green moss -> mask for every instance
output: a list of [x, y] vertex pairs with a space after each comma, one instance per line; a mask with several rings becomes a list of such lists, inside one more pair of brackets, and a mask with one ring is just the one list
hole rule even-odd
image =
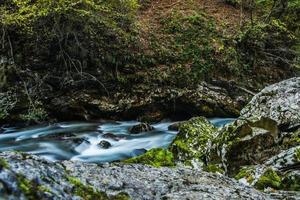
[[46, 192], [50, 192], [51, 191], [47, 188], [43, 186], [39, 185], [34, 181], [32, 180], [28, 180], [25, 176], [21, 174], [17, 174], [16, 179], [17, 177], [17, 183], [19, 188], [23, 193], [27, 199], [32, 200], [41, 199], [42, 194]]
[[236, 174], [234, 178], [237, 180], [241, 180], [239, 179], [245, 178], [250, 185], [254, 180], [254, 176], [255, 168], [250, 166], [251, 167], [245, 167], [241, 168], [237, 175]]
[[3, 168], [8, 169], [9, 168], [9, 164], [8, 163], [5, 159], [1, 158], [0, 159], [0, 168]]
[[288, 146], [286, 147], [291, 147], [295, 146], [300, 145], [300, 130], [295, 131], [292, 135], [291, 138], [286, 138], [284, 141], [284, 145]]
[[37, 187], [37, 190], [45, 193], [51, 193], [51, 190], [48, 188], [44, 186], [40, 185]]
[[300, 160], [300, 148], [298, 148], [295, 150], [294, 157], [296, 160], [297, 161], [299, 162]]
[[110, 200], [130, 200], [131, 199], [129, 195], [126, 193], [122, 192], [114, 196], [110, 197]]
[[101, 200], [105, 200], [109, 199], [106, 193], [95, 190], [92, 186], [85, 185], [78, 179], [74, 177], [68, 176], [70, 177], [67, 177], [69, 182], [74, 185], [74, 194], [78, 196], [83, 198], [85, 200], [95, 200], [93, 199]]
[[269, 168], [264, 173], [255, 184], [255, 187], [261, 190], [262, 190], [269, 187], [276, 189], [280, 189], [282, 185], [281, 178], [273, 169]]
[[156, 149], [152, 149], [148, 151], [144, 154], [136, 157], [125, 160], [124, 163], [138, 163], [150, 165], [155, 167], [168, 166], [174, 166], [174, 161], [173, 154], [169, 151], [164, 149], [158, 148]]
[[208, 164], [208, 165], [204, 167], [204, 170], [208, 172], [216, 173], [217, 172], [223, 174], [224, 172], [224, 170], [222, 168], [215, 164]]

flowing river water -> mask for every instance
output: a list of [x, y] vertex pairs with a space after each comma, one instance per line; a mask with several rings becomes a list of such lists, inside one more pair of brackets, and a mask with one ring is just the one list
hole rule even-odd
[[[153, 125], [155, 130], [138, 134], [130, 134], [128, 129], [140, 122], [134, 121], [120, 121], [122, 122], [96, 123], [77, 122], [71, 123], [59, 123], [47, 126], [31, 127], [21, 129], [12, 127], [3, 129], [0, 135], [0, 151], [20, 151], [39, 155], [49, 160], [77, 160], [85, 162], [89, 162], [100, 163], [126, 159], [135, 156], [142, 154], [148, 149], [160, 147], [167, 148], [176, 136], [177, 132], [168, 130], [168, 126], [175, 122], [161, 122]], [[210, 120], [215, 126], [220, 127], [234, 120], [230, 118], [215, 118]], [[99, 142], [103, 140], [110, 143], [112, 146], [106, 149], [99, 146]], [[113, 133], [109, 135], [104, 133]]]

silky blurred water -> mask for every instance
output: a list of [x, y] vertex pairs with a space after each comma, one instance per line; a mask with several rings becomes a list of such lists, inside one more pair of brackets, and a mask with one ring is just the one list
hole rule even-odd
[[[77, 122], [71, 123], [59, 123], [42, 127], [30, 127], [21, 129], [13, 127], [9, 128], [4, 128], [0, 136], [0, 151], [20, 151], [39, 155], [49, 160], [55, 161], [58, 160], [77, 160], [85, 162], [89, 162], [100, 163], [126, 159], [135, 156], [139, 155], [152, 148], [162, 147], [166, 149], [176, 136], [177, 132], [168, 130], [168, 126], [175, 122], [161, 122], [153, 125], [155, 130], [138, 134], [130, 134], [128, 129], [140, 122], [134, 121], [123, 121], [121, 122], [111, 122], [102, 124]], [[210, 120], [215, 126], [220, 127], [235, 120], [231, 118], [216, 118]], [[107, 149], [102, 148], [97, 144], [103, 140], [108, 141], [112, 146]], [[118, 141], [111, 138], [102, 137], [106, 133], [112, 133], [118, 137]]]

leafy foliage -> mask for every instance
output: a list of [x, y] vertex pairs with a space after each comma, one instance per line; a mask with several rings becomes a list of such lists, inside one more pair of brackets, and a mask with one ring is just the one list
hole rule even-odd
[[102, 1], [86, 0], [82, 1], [74, 0], [56, 1], [44, 0], [32, 1], [6, 0], [1, 7], [3, 20], [2, 21], [3, 30], [10, 39], [14, 53], [14, 60], [18, 66], [31, 65], [31, 67], [51, 67], [57, 70], [64, 69], [63, 71], [73, 71], [81, 74], [90, 67], [115, 69], [115, 67], [121, 66], [131, 58], [127, 52], [131, 49], [132, 42], [135, 36], [134, 31], [134, 13], [138, 6], [136, 0], [124, 1]]
[[243, 62], [248, 64], [248, 66], [252, 67], [257, 65], [261, 66], [265, 65], [278, 66], [282, 68], [288, 68], [292, 66], [292, 62], [296, 55], [291, 49], [296, 42], [296, 38], [294, 34], [288, 30], [285, 24], [278, 20], [273, 20], [269, 23], [259, 23], [245, 27], [244, 31], [242, 31], [238, 38], [238, 48], [242, 54], [241, 54]]

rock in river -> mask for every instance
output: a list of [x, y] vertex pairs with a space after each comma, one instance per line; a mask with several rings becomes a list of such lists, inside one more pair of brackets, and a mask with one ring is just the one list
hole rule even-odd
[[116, 141], [118, 141], [122, 139], [126, 139], [126, 137], [122, 136], [118, 136], [112, 133], [106, 133], [101, 136], [106, 139], [110, 139]]
[[129, 129], [129, 132], [132, 134], [137, 134], [142, 132], [146, 132], [154, 130], [154, 127], [147, 123], [141, 123], [139, 124], [134, 126]]
[[107, 149], [111, 147], [112, 146], [108, 141], [104, 140], [103, 140], [101, 141], [100, 141], [98, 145], [100, 148]]

